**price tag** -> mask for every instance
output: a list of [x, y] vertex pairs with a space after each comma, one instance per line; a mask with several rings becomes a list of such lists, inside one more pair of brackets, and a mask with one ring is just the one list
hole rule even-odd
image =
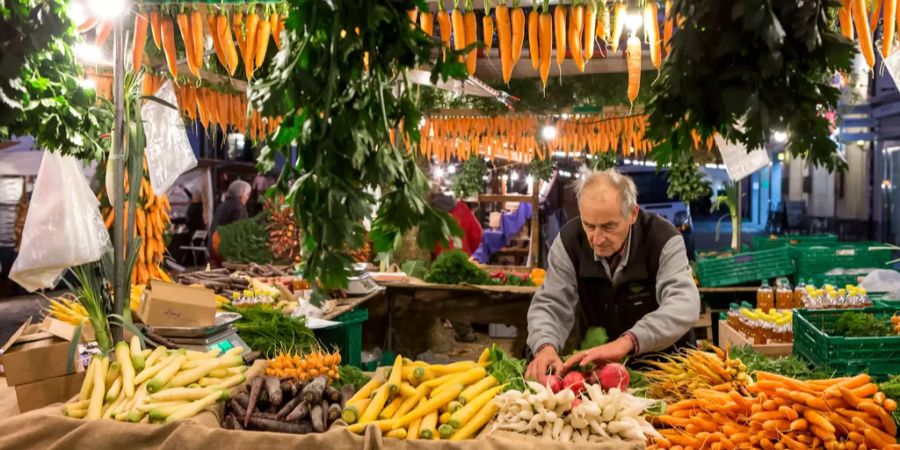
[[768, 166], [771, 162], [768, 152], [762, 148], [748, 152], [745, 146], [739, 143], [732, 143], [727, 141], [719, 135], [715, 135], [715, 140], [718, 147], [728, 174], [731, 181], [738, 181], [750, 175], [760, 169]]

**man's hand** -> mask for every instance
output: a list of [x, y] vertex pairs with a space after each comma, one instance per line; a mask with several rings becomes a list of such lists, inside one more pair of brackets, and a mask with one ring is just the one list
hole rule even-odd
[[548, 368], [552, 368], [555, 373], [559, 374], [562, 370], [563, 364], [555, 349], [552, 345], [546, 345], [541, 348], [527, 368], [525, 376], [526, 379], [537, 380], [541, 379], [548, 374]]
[[627, 337], [623, 336], [611, 342], [583, 351], [577, 353], [568, 359], [565, 363], [563, 368], [563, 372], [567, 372], [572, 367], [577, 364], [584, 366], [592, 362], [604, 363], [611, 362], [619, 362], [625, 358], [633, 349], [633, 342]]

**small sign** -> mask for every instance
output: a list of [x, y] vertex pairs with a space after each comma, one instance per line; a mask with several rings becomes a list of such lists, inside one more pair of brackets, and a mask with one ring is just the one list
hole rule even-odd
[[756, 171], [769, 165], [771, 161], [767, 151], [763, 148], [747, 152], [746, 147], [739, 143], [733, 143], [725, 141], [720, 135], [716, 135], [715, 140], [718, 147], [728, 174], [731, 181], [738, 181], [748, 176]]

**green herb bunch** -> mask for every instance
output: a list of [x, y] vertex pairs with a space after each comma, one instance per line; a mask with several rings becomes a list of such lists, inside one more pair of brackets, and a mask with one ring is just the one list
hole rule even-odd
[[766, 145], [775, 129], [788, 132], [787, 151], [833, 170], [845, 165], [836, 155], [836, 143], [830, 139], [830, 124], [823, 113], [836, 109], [840, 93], [831, 81], [836, 73], [851, 71], [855, 45], [832, 29], [830, 19], [841, 5], [837, 0], [819, 0], [811, 2], [752, 0], [674, 0], [672, 14], [685, 20], [672, 35], [671, 49], [652, 88], [652, 98], [648, 105], [649, 118], [648, 137], [662, 142], [654, 151], [654, 158], [665, 164], [673, 154], [688, 152], [693, 148], [692, 132], [696, 131], [704, 139], [716, 133], [730, 141], [742, 143], [750, 150]]
[[482, 158], [476, 155], [471, 157], [463, 163], [454, 180], [451, 187], [456, 197], [461, 198], [479, 194], [484, 191], [485, 183], [484, 178], [487, 172], [485, 163]]
[[220, 243], [217, 251], [225, 260], [242, 263], [250, 263], [267, 264], [272, 262], [274, 257], [268, 245], [268, 231], [260, 216], [241, 220], [221, 226], [217, 229], [220, 236]]
[[674, 199], [679, 199], [687, 204], [709, 196], [711, 192], [710, 185], [694, 160], [691, 153], [682, 153], [677, 155], [673, 155], [673, 159], [671, 163], [668, 177], [669, 183], [667, 193], [668, 197]]
[[841, 314], [835, 325], [835, 334], [847, 337], [878, 337], [891, 335], [891, 328], [887, 322], [878, 318], [872, 314], [859, 312], [848, 311]]
[[263, 172], [274, 169], [276, 153], [295, 163], [284, 165], [271, 194], [282, 193], [295, 210], [302, 237], [303, 272], [322, 283], [315, 286], [314, 301], [322, 300], [322, 291], [346, 287], [352, 261], [346, 250], [363, 247], [366, 234], [363, 222], [372, 218], [376, 203], [373, 193], [379, 187], [382, 193], [372, 224], [370, 236], [376, 253], [388, 252], [400, 244], [403, 232], [418, 224], [417, 242], [424, 248], [432, 248], [436, 242], [446, 244], [448, 236], [462, 232], [449, 215], [430, 208], [425, 198], [430, 184], [413, 159], [420, 137], [419, 125], [422, 117], [408, 71], [428, 64], [433, 67], [431, 79], [466, 78], [465, 67], [458, 59], [462, 52], [453, 51], [431, 58], [438, 41], [410, 24], [406, 11], [416, 8], [427, 10], [424, 0], [328, 0], [288, 0], [289, 13], [282, 36], [282, 47], [247, 92], [252, 106], [268, 116], [282, 115], [284, 120], [260, 151], [259, 166]]
[[226, 307], [232, 311], [241, 314], [242, 318], [234, 324], [238, 334], [250, 347], [268, 357], [274, 356], [277, 352], [302, 353], [309, 351], [317, 347], [318, 343], [313, 333], [306, 325], [303, 317], [295, 318], [284, 314], [278, 310], [266, 305], [254, 305], [240, 308], [232, 306]]
[[424, 281], [441, 284], [458, 284], [462, 283], [478, 285], [493, 284], [493, 281], [488, 273], [471, 262], [467, 254], [459, 250], [449, 250], [440, 254], [433, 263], [430, 271]]

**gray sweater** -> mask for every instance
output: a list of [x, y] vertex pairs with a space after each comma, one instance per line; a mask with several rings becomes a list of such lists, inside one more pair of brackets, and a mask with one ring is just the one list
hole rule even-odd
[[[671, 238], [661, 251], [656, 282], [656, 297], [660, 303], [659, 308], [641, 319], [629, 330], [637, 339], [640, 353], [655, 352], [669, 347], [690, 330], [699, 318], [700, 310], [699, 292], [693, 281], [683, 238], [679, 235]], [[528, 311], [528, 332], [527, 343], [534, 352], [542, 345], [548, 343], [553, 345], [557, 351], [561, 350], [573, 327], [578, 302], [577, 279], [573, 264], [561, 240], [557, 237], [551, 247], [548, 257], [548, 267], [544, 282], [533, 298]], [[616, 286], [623, 269], [627, 263], [631, 237], [629, 234], [622, 260], [611, 279]], [[602, 264], [609, 276], [609, 267], [605, 259], [595, 257], [597, 264]], [[613, 340], [619, 336], [609, 336]]]

